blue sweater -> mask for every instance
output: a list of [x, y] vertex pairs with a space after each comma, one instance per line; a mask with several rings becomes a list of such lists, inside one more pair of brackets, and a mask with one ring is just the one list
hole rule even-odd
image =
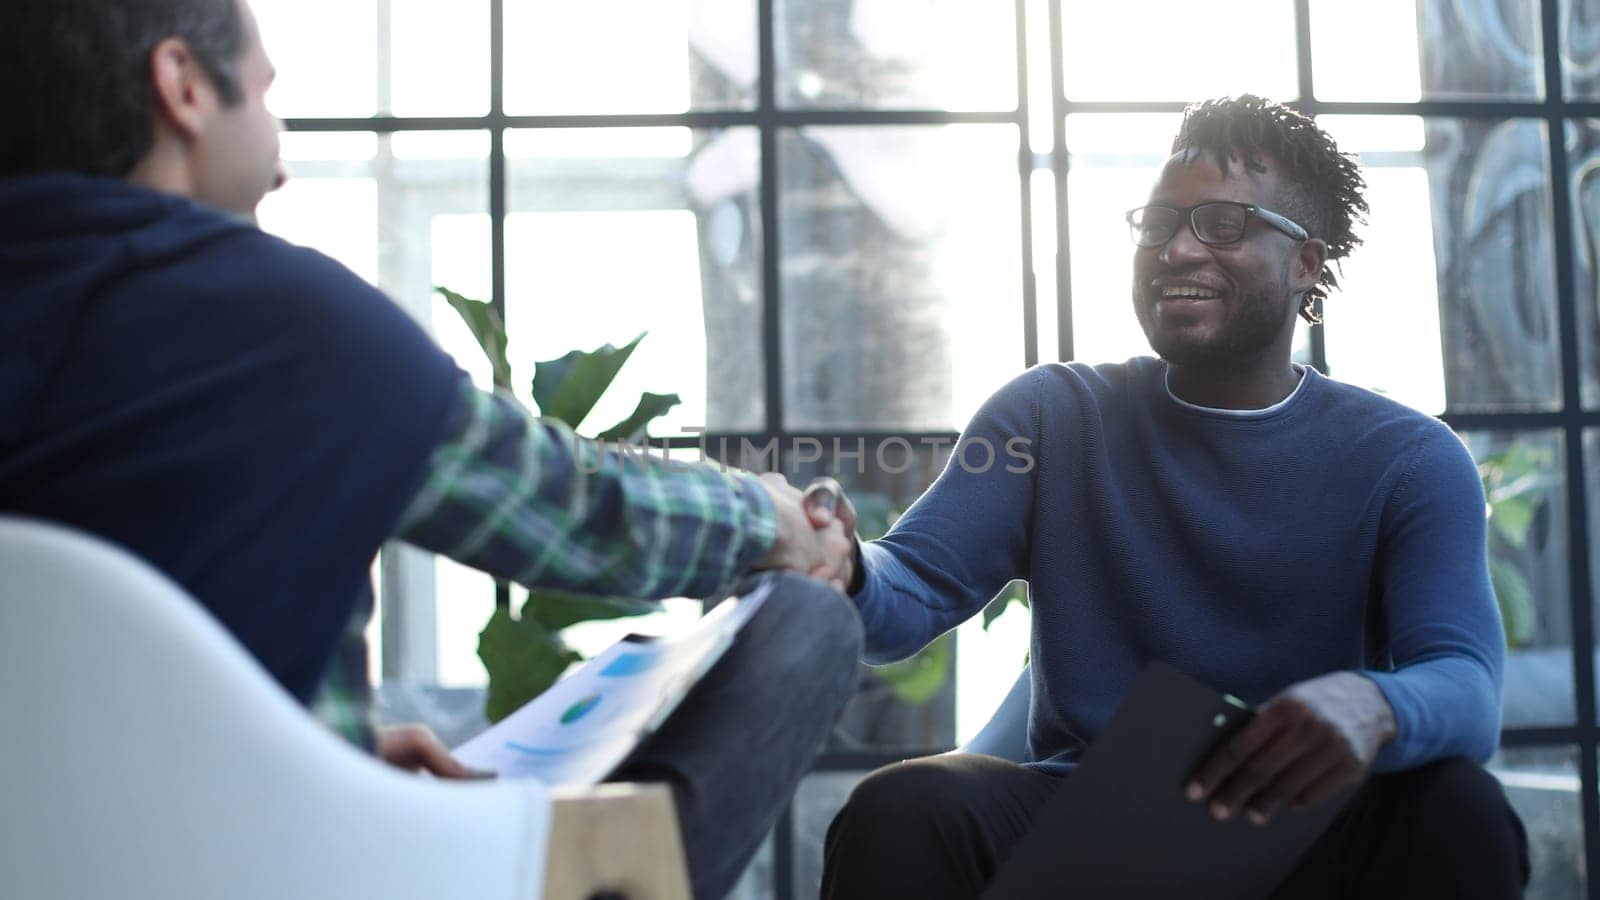
[[1486, 565], [1485, 503], [1475, 464], [1459, 440], [1439, 421], [1371, 393], [1306, 372], [1294, 395], [1265, 411], [1208, 410], [1178, 401], [1166, 388], [1164, 362], [1140, 357], [1115, 366], [1047, 365], [1030, 370], [996, 393], [974, 417], [962, 440], [971, 443], [883, 539], [862, 545], [865, 584], [856, 597], [866, 628], [869, 663], [903, 658], [978, 611], [1009, 579], [1027, 578], [1033, 610], [1030, 757], [1049, 768], [1068, 769], [1104, 725], [1145, 663], [1159, 659], [1255, 705], [1299, 681], [1337, 670], [1360, 670], [1377, 684], [1395, 712], [1398, 736], [1379, 753], [1375, 771], [1395, 771], [1447, 756], [1488, 757], [1497, 744], [1505, 643]]

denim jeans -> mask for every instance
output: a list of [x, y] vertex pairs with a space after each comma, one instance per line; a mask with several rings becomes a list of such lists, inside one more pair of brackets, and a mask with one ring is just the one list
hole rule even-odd
[[673, 791], [696, 900], [720, 900], [735, 884], [811, 765], [843, 706], [855, 694], [862, 635], [860, 619], [852, 602], [821, 582], [793, 574], [780, 574], [774, 590], [727, 651], [654, 735], [608, 781], [665, 782]]

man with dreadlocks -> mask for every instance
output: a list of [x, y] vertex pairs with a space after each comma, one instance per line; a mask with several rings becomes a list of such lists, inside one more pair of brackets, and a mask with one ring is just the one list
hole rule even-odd
[[[944, 474], [882, 540], [859, 544], [851, 592], [866, 624], [865, 660], [879, 664], [906, 656], [978, 611], [1012, 578], [1028, 580], [1033, 614], [1029, 760], [1023, 766], [977, 754], [951, 754], [888, 766], [860, 784], [828, 833], [824, 898], [976, 898], [1111, 715], [1144, 664], [1159, 659], [1257, 706], [1258, 716], [1201, 764], [1183, 792], [1221, 821], [1240, 816], [1263, 824], [1286, 806], [1309, 806], [1360, 783], [1358, 794], [1277, 891], [1276, 897], [1514, 898], [1526, 880], [1526, 838], [1497, 781], [1478, 765], [1497, 747], [1505, 639], [1486, 573], [1484, 497], [1472, 458], [1438, 420], [1291, 362], [1296, 314], [1313, 322], [1334, 276], [1328, 267], [1360, 242], [1351, 229], [1366, 210], [1359, 170], [1311, 120], [1281, 105], [1246, 95], [1190, 107], [1147, 204], [1127, 215], [1135, 245], [1132, 307], [1156, 355], [1113, 365], [1039, 365], [1003, 388], [975, 415]], [[1021, 438], [1026, 464], [976, 466]]]

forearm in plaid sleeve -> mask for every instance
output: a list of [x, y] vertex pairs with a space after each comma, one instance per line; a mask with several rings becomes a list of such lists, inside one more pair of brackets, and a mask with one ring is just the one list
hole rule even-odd
[[776, 519], [766, 492], [752, 475], [720, 471], [711, 465], [641, 460], [578, 437], [561, 423], [536, 419], [509, 397], [480, 391], [464, 378], [450, 436], [432, 453], [423, 485], [402, 516], [397, 538], [519, 584], [585, 593], [642, 597], [709, 596], [729, 585], [770, 550], [776, 536]]

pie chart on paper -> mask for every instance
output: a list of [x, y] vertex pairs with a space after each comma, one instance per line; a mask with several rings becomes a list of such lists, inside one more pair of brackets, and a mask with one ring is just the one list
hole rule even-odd
[[567, 708], [560, 717], [560, 723], [564, 726], [577, 722], [592, 711], [601, 702], [602, 694], [592, 694], [582, 698]]
[[455, 749], [454, 756], [465, 764], [499, 773], [500, 777], [528, 777], [552, 785], [590, 786], [601, 782], [621, 765], [648, 734], [653, 733], [734, 640], [734, 636], [772, 591], [773, 579], [767, 578], [736, 601], [719, 604], [693, 627], [678, 634], [623, 639], [581, 665], [537, 697]]

